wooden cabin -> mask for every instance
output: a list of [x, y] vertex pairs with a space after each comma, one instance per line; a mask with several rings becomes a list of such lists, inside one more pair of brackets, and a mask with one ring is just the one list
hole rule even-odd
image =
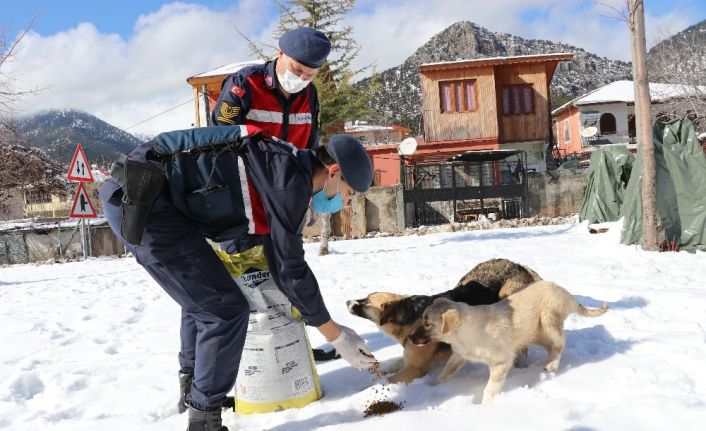
[[210, 112], [214, 107], [221, 92], [221, 87], [224, 80], [232, 74], [245, 67], [250, 65], [264, 63], [261, 61], [254, 60], [230, 64], [187, 78], [187, 83], [193, 86], [195, 106], [195, 117], [194, 126], [199, 127], [208, 126]]
[[[550, 54], [489, 58], [425, 64], [420, 66], [424, 136], [416, 138], [418, 143], [414, 158], [422, 164], [425, 154], [436, 159], [445, 155], [451, 158], [468, 150], [523, 150], [527, 155], [526, 170], [545, 171], [551, 131], [550, 94], [549, 88], [558, 63], [573, 59], [571, 52]], [[369, 148], [379, 185], [399, 184], [400, 159], [395, 145]]]
[[483, 148], [526, 151], [528, 155], [528, 168], [540, 171], [546, 170], [546, 155], [551, 133], [550, 84], [559, 61], [570, 61], [574, 56], [570, 53], [548, 54], [487, 58], [427, 64], [421, 65], [422, 110], [424, 126], [424, 140], [428, 143], [444, 142], [465, 144], [470, 149]]

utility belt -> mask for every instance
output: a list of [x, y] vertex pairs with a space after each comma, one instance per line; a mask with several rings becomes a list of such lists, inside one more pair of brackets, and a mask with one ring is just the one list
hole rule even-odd
[[123, 209], [123, 214], [121, 222], [121, 235], [129, 244], [139, 244], [141, 240], [152, 206], [162, 190], [166, 178], [161, 167], [157, 166], [148, 160], [152, 159], [158, 160], [157, 155], [151, 151], [147, 151], [147, 161], [141, 161], [124, 155], [112, 164], [110, 174], [118, 183], [123, 191], [122, 203]]

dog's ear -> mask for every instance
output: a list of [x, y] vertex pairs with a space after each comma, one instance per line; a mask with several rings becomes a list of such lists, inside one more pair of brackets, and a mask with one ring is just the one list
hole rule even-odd
[[398, 301], [387, 304], [381, 314], [380, 325], [390, 322], [402, 325], [407, 325], [411, 324], [420, 318], [426, 308], [431, 302], [430, 297], [423, 295], [415, 295], [401, 299]]
[[446, 311], [441, 314], [442, 325], [441, 329], [441, 333], [445, 334], [459, 327], [460, 325], [460, 317], [458, 311], [452, 308]]
[[395, 319], [397, 312], [397, 303], [390, 303], [383, 306], [381, 311], [379, 323], [381, 326]]

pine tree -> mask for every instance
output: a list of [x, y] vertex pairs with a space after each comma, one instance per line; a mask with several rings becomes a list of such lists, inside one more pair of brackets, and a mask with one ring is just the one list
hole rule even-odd
[[[360, 49], [356, 41], [351, 37], [352, 27], [343, 23], [346, 14], [352, 10], [356, 0], [297, 0], [281, 1], [277, 0], [280, 13], [280, 20], [278, 28], [278, 36], [289, 30], [304, 26], [314, 28], [325, 33], [332, 43], [332, 49], [327, 62], [321, 68], [313, 81], [318, 91], [320, 107], [319, 119], [321, 136], [324, 141], [332, 134], [342, 132], [345, 122], [367, 117], [374, 112], [369, 106], [370, 97], [379, 88], [378, 80], [374, 74], [370, 86], [361, 90], [352, 85], [351, 81], [356, 75], [368, 71], [371, 66], [355, 70], [351, 68], [351, 64], [358, 54]], [[327, 255], [329, 251], [328, 242], [331, 232], [331, 216], [327, 214], [323, 216], [319, 255]]]
[[320, 106], [320, 131], [323, 141], [332, 134], [342, 131], [345, 122], [367, 117], [373, 113], [368, 102], [372, 94], [377, 90], [376, 79], [373, 79], [374, 84], [363, 90], [357, 89], [351, 82], [354, 77], [370, 70], [373, 66], [368, 66], [358, 69], [352, 69], [352, 63], [361, 49], [352, 37], [352, 27], [344, 23], [345, 16], [353, 9], [356, 0], [295, 0], [281, 1], [277, 0], [277, 4], [280, 12], [280, 19], [278, 27], [277, 36], [297, 27], [307, 26], [322, 31], [331, 40], [332, 49], [328, 59], [314, 79], [314, 83], [318, 91]]

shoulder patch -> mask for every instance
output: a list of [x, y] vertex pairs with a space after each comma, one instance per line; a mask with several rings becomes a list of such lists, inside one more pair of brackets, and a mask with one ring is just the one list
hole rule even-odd
[[236, 85], [232, 85], [229, 91], [234, 95], [241, 98], [245, 95], [246, 91], [243, 88]]
[[218, 121], [228, 124], [235, 124], [235, 119], [240, 112], [240, 107], [236, 105], [235, 106], [231, 106], [224, 101], [220, 104], [219, 113], [217, 117]]

